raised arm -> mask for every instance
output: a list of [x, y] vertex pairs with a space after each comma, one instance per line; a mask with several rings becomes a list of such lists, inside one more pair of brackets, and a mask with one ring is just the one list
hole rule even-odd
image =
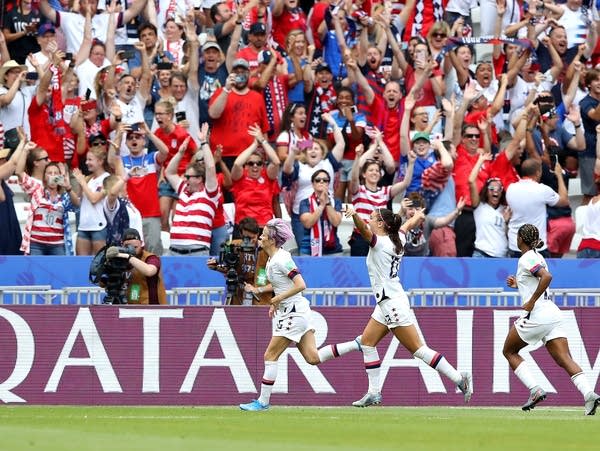
[[234, 182], [241, 179], [243, 175], [243, 170], [244, 166], [251, 155], [255, 152], [258, 147], [258, 143], [255, 139], [245, 150], [241, 152], [235, 160], [232, 168], [231, 173], [232, 181]]
[[480, 153], [477, 162], [473, 167], [471, 171], [468, 179], [471, 201], [473, 208], [477, 208], [480, 203], [480, 199], [479, 192], [477, 188], [477, 180], [479, 172], [484, 162], [492, 160], [492, 153]]
[[216, 167], [212, 151], [209, 145], [208, 140], [209, 125], [206, 122], [201, 125], [198, 136], [200, 143], [200, 151], [203, 152], [203, 156], [205, 172], [205, 182], [204, 180], [205, 187], [208, 192], [213, 192], [218, 189], [218, 185], [216, 171]]
[[182, 157], [186, 153], [189, 143], [192, 138], [189, 135], [183, 142], [180, 146], [177, 153], [173, 157], [169, 163], [165, 171], [165, 175], [167, 180], [174, 190], [178, 190], [177, 189], [182, 180], [180, 176], [178, 175], [177, 170]]
[[415, 162], [417, 157], [415, 152], [411, 151], [408, 154], [408, 163], [405, 175], [402, 181], [393, 184], [390, 190], [390, 196], [392, 199], [402, 193], [406, 191], [412, 180], [413, 176]]
[[272, 147], [264, 136], [258, 124], [253, 124], [255, 125], [249, 127], [248, 132], [252, 136], [253, 136], [258, 145], [259, 143], [265, 151], [266, 156], [269, 162], [267, 168], [267, 176], [272, 180], [276, 180], [279, 174], [280, 161], [276, 151]]
[[345, 147], [345, 142], [341, 128], [337, 124], [333, 118], [330, 113], [322, 113], [322, 119], [328, 123], [332, 127], [335, 142], [334, 146], [331, 151], [332, 154], [337, 161], [340, 162], [342, 161]]
[[52, 7], [50, 5], [47, 0], [41, 0], [39, 7], [40, 7], [40, 10], [44, 16], [48, 18], [53, 24], [56, 24], [57, 18], [56, 10]]
[[356, 228], [364, 239], [369, 243], [372, 241], [373, 234], [366, 223], [361, 219], [354, 209], [353, 205], [348, 205], [345, 214], [346, 218], [352, 218], [353, 221]]

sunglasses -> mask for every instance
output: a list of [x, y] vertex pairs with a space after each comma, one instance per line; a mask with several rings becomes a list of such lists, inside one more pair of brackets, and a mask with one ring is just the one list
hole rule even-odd
[[465, 134], [464, 137], [468, 139], [480, 138], [480, 134]]
[[328, 178], [320, 178], [318, 177], [313, 180], [313, 183], [329, 183], [330, 181], [330, 179]]
[[96, 141], [91, 144], [92, 147], [103, 146], [107, 144], [107, 141], [103, 140], [99, 141]]
[[446, 38], [447, 36], [447, 34], [445, 33], [434, 32], [433, 34], [432, 32], [432, 37], [437, 38]]
[[141, 139], [142, 137], [142, 135], [136, 134], [129, 134], [131, 135], [127, 135], [126, 139], [128, 140], [135, 139]]
[[260, 167], [263, 166], [263, 162], [261, 161], [250, 161], [246, 163], [246, 166], [256, 167]]
[[41, 161], [50, 161], [49, 156], [44, 156], [46, 157], [42, 157], [35, 159], [36, 162]]
[[187, 180], [189, 180], [191, 178], [197, 178], [201, 177], [200, 175], [190, 174], [184, 174], [183, 177]]

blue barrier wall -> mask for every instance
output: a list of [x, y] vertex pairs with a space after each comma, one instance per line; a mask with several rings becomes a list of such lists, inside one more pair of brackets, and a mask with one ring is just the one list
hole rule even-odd
[[[434, 258], [406, 257], [402, 263], [400, 276], [405, 289], [421, 288], [490, 287], [503, 287], [507, 275], [516, 273], [517, 259]], [[0, 285], [50, 285], [54, 288], [89, 285], [88, 276], [90, 257], [32, 257], [0, 256]], [[368, 287], [369, 283], [365, 259], [354, 257], [296, 257], [296, 261], [309, 288], [330, 287]], [[206, 257], [162, 257], [163, 272], [167, 289], [189, 286], [223, 286], [223, 276], [206, 268]], [[594, 288], [600, 286], [600, 260], [588, 259], [549, 259], [548, 264], [553, 276], [552, 288]]]

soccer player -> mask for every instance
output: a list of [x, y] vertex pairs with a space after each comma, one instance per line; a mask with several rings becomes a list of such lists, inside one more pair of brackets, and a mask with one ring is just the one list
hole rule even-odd
[[414, 216], [409, 219], [403, 224], [400, 216], [387, 209], [380, 208], [373, 211], [370, 215], [368, 226], [350, 205], [345, 215], [352, 218], [356, 227], [362, 236], [369, 244], [369, 252], [367, 256], [367, 264], [369, 276], [377, 304], [373, 313], [359, 339], [369, 383], [368, 392], [359, 400], [352, 404], [357, 407], [364, 407], [380, 404], [382, 399], [379, 381], [380, 361], [376, 346], [389, 330], [409, 352], [452, 380], [464, 395], [465, 402], [469, 402], [472, 395], [472, 375], [466, 372], [460, 373], [439, 353], [429, 348], [421, 339], [414, 324], [408, 298], [398, 278], [398, 272], [406, 241], [405, 233], [421, 224], [425, 217], [423, 209], [418, 209]]
[[546, 392], [537, 384], [524, 359], [519, 355], [519, 351], [527, 345], [532, 345], [541, 340], [556, 363], [566, 370], [574, 384], [585, 398], [585, 415], [594, 415], [600, 402], [600, 396], [593, 391], [581, 368], [571, 357], [566, 336], [561, 326], [561, 312], [550, 298], [547, 290], [552, 279], [544, 258], [537, 250], [545, 244], [540, 240], [538, 228], [531, 224], [524, 224], [519, 229], [517, 235], [517, 244], [522, 254], [518, 262], [517, 275], [507, 276], [507, 285], [512, 288], [518, 288], [523, 304], [523, 311], [521, 317], [515, 321], [509, 332], [504, 345], [503, 353], [515, 374], [530, 391], [530, 397], [521, 409], [528, 412], [546, 398]]
[[309, 301], [300, 294], [306, 287], [305, 283], [289, 252], [282, 248], [283, 244], [293, 237], [292, 229], [281, 219], [275, 218], [266, 223], [261, 236], [261, 247], [269, 256], [266, 266], [267, 279], [269, 283], [265, 286], [256, 288], [256, 293], [274, 292], [275, 296], [270, 300], [269, 316], [273, 322], [273, 335], [264, 355], [265, 365], [262, 381], [260, 397], [246, 404], [240, 404], [240, 409], [247, 411], [259, 411], [266, 410], [270, 407], [269, 402], [274, 383], [276, 379], [278, 366], [278, 358], [292, 341], [297, 343], [297, 347], [305, 359], [310, 364], [315, 365], [320, 363], [319, 355], [317, 351], [313, 328], [310, 321], [311, 312]]

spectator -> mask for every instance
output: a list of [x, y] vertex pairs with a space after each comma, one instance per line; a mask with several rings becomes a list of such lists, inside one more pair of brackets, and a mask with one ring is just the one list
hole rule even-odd
[[144, 51], [151, 65], [162, 63], [172, 63], [174, 60], [173, 56], [168, 52], [162, 50], [162, 43], [158, 36], [158, 31], [154, 23], [144, 22], [138, 28], [139, 39], [144, 45], [144, 50], [137, 50], [133, 59], [127, 61], [130, 73], [136, 78], [141, 77], [142, 55]]
[[[163, 164], [166, 168], [172, 160], [178, 153], [183, 143], [190, 136], [184, 128], [173, 122], [174, 116], [174, 99], [165, 99], [158, 101], [155, 107], [155, 114], [158, 127], [155, 131], [156, 136], [168, 147], [168, 155]], [[159, 189], [161, 212], [161, 227], [163, 231], [169, 231], [169, 219], [175, 203], [178, 198], [176, 191], [176, 187], [171, 183], [164, 180], [160, 182]], [[185, 146], [186, 152], [180, 156], [178, 165], [176, 169], [177, 174], [183, 174], [191, 161], [192, 157], [197, 149], [196, 143], [192, 139], [192, 142]]]
[[0, 82], [3, 84], [0, 87], [0, 119], [6, 131], [19, 127], [23, 127], [25, 134], [29, 136], [29, 127], [28, 108], [35, 91], [35, 86], [22, 86], [25, 80], [27, 69], [26, 65], [19, 65], [15, 60], [9, 60], [2, 65], [0, 69]]
[[[231, 174], [233, 185], [230, 190], [235, 200], [235, 223], [237, 226], [244, 217], [253, 217], [261, 228], [274, 217], [280, 217], [278, 196], [279, 188], [277, 181], [280, 164], [277, 154], [265, 138], [259, 127], [255, 125], [248, 128], [248, 134], [254, 138], [253, 143], [237, 157], [232, 167]], [[269, 164], [264, 169], [265, 159], [262, 154], [256, 151], [259, 145], [264, 149]]]
[[179, 18], [175, 17], [172, 17], [167, 19], [163, 26], [164, 38], [163, 52], [169, 52], [172, 56], [173, 60], [176, 64], [181, 65], [184, 57], [184, 27]]
[[[577, 250], [577, 258], [600, 258], [600, 194], [593, 197], [584, 209], [582, 229], [582, 239]], [[597, 140], [596, 147], [596, 156], [594, 168], [594, 179], [597, 187], [600, 187], [600, 140]], [[596, 133], [600, 135], [600, 124], [596, 128]]]
[[291, 223], [295, 238], [298, 246], [304, 235], [304, 228], [299, 217], [299, 209], [300, 201], [308, 197], [313, 191], [311, 179], [313, 173], [320, 169], [326, 170], [329, 176], [330, 184], [328, 188], [329, 192], [333, 194], [333, 180], [335, 172], [340, 168], [340, 162], [343, 156], [344, 144], [343, 136], [339, 127], [335, 122], [330, 114], [326, 113], [322, 116], [324, 121], [331, 125], [336, 144], [329, 153], [326, 146], [322, 141], [310, 141], [303, 144], [302, 149], [296, 147], [294, 152], [289, 153], [283, 165], [283, 177], [284, 183], [290, 185], [297, 181], [297, 191], [293, 199], [291, 211]]
[[288, 94], [288, 101], [296, 103], [304, 103], [305, 99], [305, 79], [310, 77], [309, 73], [310, 69], [310, 62], [313, 58], [314, 48], [308, 48], [305, 34], [300, 30], [293, 30], [287, 35], [286, 44], [287, 55], [286, 59], [287, 65], [287, 72], [294, 75], [296, 83], [290, 87]]
[[[79, 12], [60, 12], [51, 6], [47, 0], [41, 0], [40, 5], [40, 9], [43, 15], [49, 19], [51, 23], [60, 28], [65, 34], [67, 52], [76, 53], [83, 41], [85, 16], [89, 13], [92, 23], [92, 38], [96, 38], [103, 42], [107, 42], [107, 37], [108, 23], [111, 18], [111, 13], [102, 13], [97, 11], [98, 4], [98, 0], [80, 0], [79, 5]], [[132, 4], [123, 12], [118, 13], [116, 27], [119, 28], [132, 21], [142, 10], [145, 7], [147, 0], [134, 0]]]
[[216, 91], [210, 100], [208, 113], [213, 120], [211, 132], [211, 144], [214, 148], [218, 144], [223, 145], [223, 161], [231, 168], [236, 157], [240, 154], [241, 150], [251, 146], [253, 139], [247, 132], [250, 126], [257, 124], [263, 132], [269, 129], [265, 104], [262, 94], [248, 88], [249, 72], [249, 65], [247, 60], [237, 58], [232, 64], [232, 71], [227, 78], [225, 86]]
[[304, 33], [307, 29], [307, 21], [306, 16], [299, 5], [299, 0], [275, 0], [272, 9], [273, 31], [272, 35], [274, 41], [278, 44], [280, 48], [287, 50], [286, 41], [287, 35], [293, 30], [300, 30]]
[[199, 94], [199, 98], [198, 102], [199, 108], [199, 123], [212, 122], [208, 112], [208, 108], [209, 100], [212, 96], [220, 87], [225, 85], [228, 74], [226, 62], [224, 61], [218, 44], [213, 41], [207, 41], [202, 47], [203, 62], [200, 64], [198, 72]]
[[128, 228], [135, 228], [142, 235], [143, 228], [141, 215], [139, 211], [129, 200], [126, 196], [125, 191], [125, 180], [119, 176], [115, 175], [110, 175], [103, 180], [103, 188], [106, 195], [103, 201], [103, 209], [105, 217], [107, 221], [106, 230], [106, 246], [120, 245], [124, 231]]
[[306, 107], [300, 103], [289, 103], [284, 112], [281, 123], [280, 133], [276, 141], [276, 149], [280, 162], [283, 163], [290, 152], [294, 153], [300, 142], [305, 141], [310, 139], [310, 135], [306, 131], [306, 124], [307, 120]]
[[499, 178], [489, 178], [479, 192], [477, 188], [477, 177], [483, 163], [492, 159], [492, 155], [488, 153], [481, 153], [469, 176], [469, 183], [472, 206], [474, 210], [473, 214], [476, 227], [476, 235], [474, 246], [473, 257], [493, 257], [497, 258], [506, 257], [508, 249], [507, 226], [511, 216], [511, 210], [506, 204], [506, 197], [503, 185]]
[[307, 127], [308, 131], [313, 137], [322, 139], [326, 138], [327, 129], [327, 125], [322, 119], [322, 114], [330, 112], [335, 109], [336, 101], [336, 93], [333, 84], [333, 74], [331, 68], [325, 63], [316, 60], [310, 65], [314, 67], [314, 73], [310, 70], [310, 77], [306, 80], [305, 87], [307, 111]]
[[35, 37], [41, 35], [37, 32], [40, 21], [40, 14], [36, 7], [34, 9], [32, 0], [17, 0], [16, 5], [9, 11], [4, 13], [2, 31], [11, 57], [20, 64], [25, 64], [28, 55], [39, 51], [40, 47]]
[[247, 61], [249, 70], [253, 72], [258, 68], [259, 63], [258, 56], [261, 51], [269, 49], [269, 46], [267, 40], [267, 30], [265, 24], [260, 22], [255, 22], [250, 27], [248, 34], [248, 46], [238, 51], [238, 45], [235, 39], [236, 35], [234, 34], [232, 38], [233, 41], [230, 47], [237, 52], [235, 56], [238, 59], [243, 59]]
[[[425, 216], [425, 220], [421, 222], [413, 228], [406, 230], [406, 243], [404, 249], [404, 255], [409, 256], [430, 256], [429, 241], [429, 237], [434, 229], [445, 227], [461, 215], [462, 209], [464, 206], [464, 200], [460, 199], [455, 209], [449, 214], [443, 217], [435, 218], [429, 215]], [[409, 194], [402, 204], [404, 215], [404, 222], [408, 221], [419, 211], [424, 210], [425, 206], [425, 199], [418, 193], [414, 192]]]
[[[380, 137], [370, 146], [369, 150], [362, 155], [357, 155], [352, 170], [349, 190], [352, 195], [352, 201], [355, 211], [363, 221], [369, 221], [372, 213], [377, 209], [384, 208], [392, 199], [406, 190], [411, 179], [416, 157], [415, 152], [410, 152], [408, 158], [408, 166], [404, 180], [391, 185], [379, 186], [382, 175], [381, 166], [378, 160], [373, 159], [374, 154], [380, 149], [388, 167], [391, 154], [384, 146], [383, 141]], [[349, 242], [351, 256], [364, 256], [368, 254], [369, 248], [369, 243], [365, 241], [359, 231], [355, 228]], [[361, 154], [361, 149], [357, 149], [357, 154]]]
[[[32, 54], [32, 56], [41, 68], [44, 66], [51, 56], [51, 50], [56, 43], [56, 31], [53, 25], [45, 22], [44, 24], [40, 25], [37, 31], [37, 41], [39, 49], [40, 50]], [[27, 66], [28, 72], [34, 72], [36, 69], [27, 57], [24, 63]]]
[[80, 218], [76, 246], [76, 255], [96, 255], [106, 243], [106, 229], [107, 221], [104, 214], [102, 201], [106, 195], [103, 186], [103, 180], [110, 175], [107, 171], [107, 154], [106, 150], [107, 140], [102, 134], [89, 136], [90, 148], [86, 157], [86, 164], [90, 175], [86, 177], [77, 169], [73, 170], [73, 174], [82, 190], [80, 212]]
[[314, 192], [307, 198], [301, 200], [299, 208], [300, 221], [304, 227], [304, 236], [299, 244], [299, 254], [315, 256], [329, 255], [342, 252], [342, 248], [337, 235], [337, 228], [342, 220], [342, 205], [340, 200], [330, 195], [328, 188], [330, 183], [329, 174], [322, 169], [313, 173], [311, 177]]
[[581, 112], [582, 121], [585, 131], [586, 150], [579, 157], [579, 166], [581, 183], [581, 187], [583, 195], [582, 204], [587, 204], [591, 198], [599, 193], [594, 183], [594, 179], [593, 170], [594, 166], [597, 138], [596, 128], [600, 123], [600, 71], [596, 69], [590, 69], [585, 76], [585, 84], [589, 91], [588, 95], [581, 100], [579, 104]]
[[72, 189], [64, 164], [50, 163], [45, 166], [42, 183], [29, 176], [25, 170], [25, 160], [29, 152], [38, 147], [32, 140], [25, 145], [16, 170], [22, 190], [29, 195], [31, 204], [28, 218], [25, 226], [21, 248], [25, 255], [73, 255], [68, 212], [73, 211], [79, 206], [80, 201], [77, 195]]
[[[115, 169], [116, 174], [126, 180], [128, 197], [141, 215], [144, 241], [144, 248], [153, 254], [162, 255], [163, 251], [161, 236], [161, 215], [159, 199], [158, 182], [161, 168], [168, 155], [168, 148], [143, 122], [140, 128], [136, 126], [134, 130], [130, 125], [122, 124], [119, 130], [117, 141], [120, 141], [120, 133], [126, 133], [126, 144], [130, 154], [126, 156], [111, 155], [109, 162]], [[146, 142], [147, 137], [159, 151], [151, 153], [147, 153]], [[110, 149], [114, 151], [114, 145]]]
[[[210, 11], [210, 17], [214, 25], [213, 32], [218, 45], [223, 53], [227, 53], [231, 40], [231, 35], [234, 30], [239, 17], [232, 11], [227, 2], [218, 2], [211, 6]], [[236, 7], [240, 8], [239, 3]]]
[[5, 180], [12, 175], [16, 167], [22, 151], [23, 145], [21, 145], [10, 155], [12, 149], [5, 147], [0, 150], [0, 222], [2, 225], [2, 232], [0, 235], [0, 255], [21, 255], [20, 246], [22, 238], [19, 222], [15, 210], [12, 191], [7, 184]]
[[151, 305], [167, 304], [166, 292], [164, 284], [164, 278], [161, 268], [162, 263], [158, 256], [144, 249], [144, 243], [141, 238], [139, 232], [133, 228], [128, 228], [123, 233], [122, 246], [129, 247], [133, 247], [135, 255], [131, 256], [128, 254], [118, 254], [123, 258], [127, 258], [132, 269], [130, 278], [127, 281], [127, 304], [149, 304]]
[[167, 179], [178, 195], [179, 199], [176, 204], [171, 229], [169, 255], [208, 255], [211, 242], [211, 230], [220, 195], [216, 177], [215, 166], [211, 150], [207, 142], [208, 124], [203, 124], [200, 134], [200, 150], [203, 154], [204, 164], [203, 172], [194, 161], [186, 166], [183, 177], [178, 175], [178, 167], [190, 144], [193, 140], [188, 136], [180, 146], [177, 153], [168, 164], [165, 174]]
[[512, 211], [512, 216], [509, 222], [508, 232], [509, 244], [509, 257], [515, 258], [521, 255], [517, 245], [517, 231], [524, 224], [529, 223], [535, 225], [540, 233], [540, 240], [544, 241], [544, 246], [540, 249], [540, 253], [545, 256], [550, 256], [545, 243], [547, 235], [547, 217], [546, 206], [567, 206], [569, 202], [567, 191], [563, 178], [560, 176], [562, 169], [559, 163], [555, 165], [554, 169], [558, 182], [558, 193], [551, 188], [539, 182], [542, 175], [542, 166], [540, 162], [534, 159], [527, 159], [521, 166], [521, 180], [509, 186], [506, 193], [507, 202]]

